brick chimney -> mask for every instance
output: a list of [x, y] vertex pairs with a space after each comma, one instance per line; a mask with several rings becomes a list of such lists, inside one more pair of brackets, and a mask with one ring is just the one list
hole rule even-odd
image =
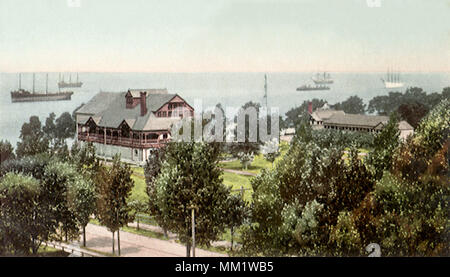
[[146, 94], [148, 93], [144, 92], [140, 92], [140, 104], [141, 116], [143, 116], [147, 113], [146, 98]]
[[312, 114], [312, 102], [309, 102], [308, 105], [308, 113], [311, 114]]

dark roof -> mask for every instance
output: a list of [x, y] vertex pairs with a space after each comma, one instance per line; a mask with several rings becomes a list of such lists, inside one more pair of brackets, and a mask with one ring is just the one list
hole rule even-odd
[[148, 94], [146, 95], [153, 94], [168, 94], [168, 90], [165, 88], [161, 88], [159, 89], [129, 89], [128, 91], [131, 93], [132, 97], [136, 98], [140, 97], [140, 92], [145, 92]]
[[[126, 107], [125, 95], [129, 92], [101, 92], [96, 95], [87, 103], [76, 112], [77, 115], [89, 114], [96, 118], [96, 123], [100, 126], [105, 127], [116, 128], [125, 120], [132, 130], [150, 130], [146, 128], [150, 128], [158, 127], [159, 130], [168, 129], [175, 119], [170, 120], [156, 117], [152, 114], [166, 103], [176, 96], [176, 94], [149, 94], [146, 98], [148, 112], [143, 116], [140, 115], [141, 108], [139, 103], [134, 108], [128, 109]], [[78, 121], [85, 121], [89, 118], [83, 117]], [[152, 122], [150, 123], [150, 118]]]
[[107, 108], [110, 104], [110, 103], [114, 102], [117, 97], [121, 97], [119, 93], [107, 92], [99, 92], [85, 104], [79, 109], [76, 112], [76, 114], [88, 114], [93, 115], [102, 111]]
[[389, 121], [389, 117], [385, 116], [368, 115], [358, 114], [344, 114], [336, 113], [329, 118], [324, 120], [324, 124], [352, 126], [371, 127], [375, 127], [380, 124], [385, 125]]

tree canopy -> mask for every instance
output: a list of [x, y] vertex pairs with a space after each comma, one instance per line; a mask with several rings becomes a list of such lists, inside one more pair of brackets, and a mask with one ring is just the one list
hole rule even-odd
[[191, 210], [195, 208], [196, 218], [196, 241], [200, 244], [209, 245], [210, 241], [217, 240], [225, 227], [224, 219], [227, 212], [227, 198], [230, 192], [228, 188], [223, 185], [221, 176], [222, 172], [218, 164], [220, 153], [220, 146], [214, 143], [178, 143], [174, 142], [168, 144], [165, 154], [165, 160], [155, 181], [154, 190], [154, 199], [164, 228], [177, 234], [180, 241], [186, 244], [187, 252], [189, 256], [191, 244]]

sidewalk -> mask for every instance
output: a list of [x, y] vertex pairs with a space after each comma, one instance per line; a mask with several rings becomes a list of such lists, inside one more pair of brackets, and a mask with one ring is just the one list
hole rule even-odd
[[[157, 233], [164, 234], [164, 232], [162, 228], [158, 226], [151, 225], [143, 223], [139, 223], [139, 228], [143, 230], [146, 230], [151, 231]], [[217, 247], [221, 247], [230, 248], [231, 244], [231, 242], [227, 241], [215, 241], [211, 243], [212, 246]], [[169, 241], [175, 241], [177, 235], [170, 232], [167, 233]], [[137, 228], [137, 224], [138, 223], [134, 222], [133, 223], [129, 223], [128, 226], [131, 227]]]
[[[121, 257], [186, 257], [186, 246], [172, 241], [168, 241], [152, 238], [123, 231], [120, 231], [121, 251]], [[86, 247], [93, 250], [110, 254], [112, 253], [112, 233], [108, 231], [105, 227], [92, 224], [88, 224], [86, 228]], [[226, 257], [226, 254], [217, 253], [196, 248], [195, 252], [197, 257]], [[116, 242], [115, 245], [116, 255], [117, 253], [117, 233], [115, 233]], [[141, 229], [145, 224], [140, 224]]]
[[232, 169], [223, 169], [223, 171], [237, 174], [249, 176], [255, 176], [258, 174], [254, 173], [245, 171], [236, 170]]

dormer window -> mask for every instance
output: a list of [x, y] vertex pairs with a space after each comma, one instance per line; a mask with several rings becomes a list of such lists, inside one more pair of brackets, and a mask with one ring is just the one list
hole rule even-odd
[[128, 109], [133, 108], [133, 96], [132, 98], [131, 94], [127, 94], [126, 97], [126, 108]]

